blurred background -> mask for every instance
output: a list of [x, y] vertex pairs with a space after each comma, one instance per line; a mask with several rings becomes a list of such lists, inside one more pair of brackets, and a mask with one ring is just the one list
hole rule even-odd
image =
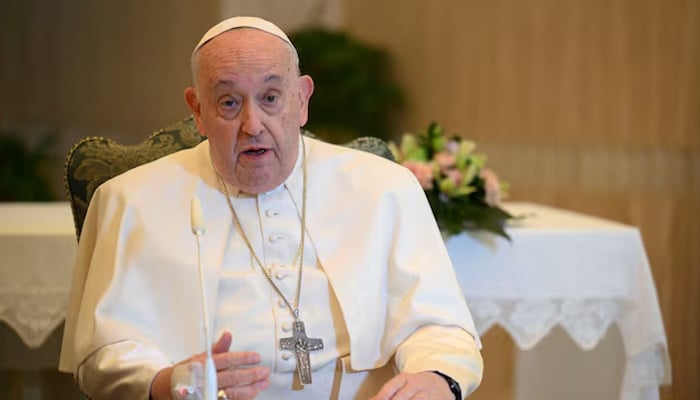
[[[489, 164], [510, 186], [510, 199], [552, 205], [622, 222], [640, 227], [655, 279], [669, 343], [674, 384], [661, 390], [663, 400], [700, 399], [700, 100], [700, 0], [436, 0], [296, 0], [184, 1], [2, 0], [0, 6], [0, 200], [65, 200], [61, 166], [70, 147], [84, 136], [103, 135], [125, 143], [138, 143], [154, 131], [189, 116], [182, 92], [190, 82], [189, 57], [194, 45], [207, 28], [226, 16], [252, 14], [275, 21], [300, 42], [302, 68], [316, 78], [317, 92], [311, 104], [310, 128], [330, 141], [340, 142], [357, 135], [374, 135], [392, 139], [405, 131], [425, 128], [431, 120], [476, 143], [479, 151], [489, 155]], [[514, 345], [506, 333], [496, 328], [485, 334], [486, 378], [475, 399], [512, 399]]]

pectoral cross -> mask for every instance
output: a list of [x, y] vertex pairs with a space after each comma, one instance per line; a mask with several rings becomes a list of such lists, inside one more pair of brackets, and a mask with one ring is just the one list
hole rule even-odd
[[311, 368], [309, 358], [309, 352], [323, 349], [323, 343], [321, 338], [308, 338], [305, 332], [305, 327], [303, 321], [297, 320], [293, 322], [293, 333], [291, 337], [283, 338], [280, 339], [280, 349], [292, 351], [295, 353], [297, 369], [300, 379], [301, 385], [312, 384]]

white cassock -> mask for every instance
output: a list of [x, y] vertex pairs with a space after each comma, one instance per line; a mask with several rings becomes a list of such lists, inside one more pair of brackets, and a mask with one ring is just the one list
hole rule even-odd
[[[206, 229], [201, 251], [214, 342], [223, 330], [233, 331], [232, 351], [255, 351], [261, 354], [261, 364], [272, 368], [271, 387], [258, 397], [299, 399], [364, 398], [375, 394], [395, 370], [406, 373], [437, 369], [459, 382], [465, 396], [479, 384], [483, 367], [474, 323], [455, 277], [450, 260], [423, 191], [410, 170], [374, 155], [306, 138], [308, 184], [306, 240], [299, 309], [308, 336], [323, 338], [325, 349], [309, 353], [314, 382], [300, 390], [291, 390], [295, 360], [291, 353], [278, 349], [279, 338], [290, 336], [291, 314], [286, 306], [261, 273], [234, 224], [224, 196], [210, 162], [208, 141], [129, 171], [103, 184], [93, 195], [82, 231], [59, 368], [75, 374], [83, 390], [94, 399], [148, 399], [150, 384], [156, 372], [204, 350], [197, 269], [196, 243], [190, 229], [190, 202], [195, 195], [202, 202]], [[252, 246], [282, 292], [293, 302], [299, 271], [297, 248], [299, 244], [303, 180], [301, 153], [294, 170], [285, 183], [275, 190], [254, 196], [232, 191], [232, 201]]]

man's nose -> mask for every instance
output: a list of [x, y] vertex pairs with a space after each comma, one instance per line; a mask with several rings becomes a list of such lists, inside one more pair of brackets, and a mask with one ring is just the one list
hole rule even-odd
[[241, 128], [243, 132], [249, 135], [254, 136], [259, 134], [264, 130], [263, 125], [259, 115], [260, 110], [257, 108], [255, 103], [250, 101], [245, 103], [241, 113], [242, 122], [241, 123]]

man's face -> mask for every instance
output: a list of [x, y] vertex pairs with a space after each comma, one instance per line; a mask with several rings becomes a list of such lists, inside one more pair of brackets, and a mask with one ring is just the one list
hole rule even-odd
[[224, 33], [216, 37], [200, 49], [196, 83], [197, 89], [189, 88], [185, 91], [185, 97], [195, 116], [200, 132], [209, 138], [211, 156], [216, 168], [227, 182], [249, 193], [258, 193], [271, 190], [283, 183], [291, 173], [297, 159], [300, 129], [307, 121], [308, 101], [313, 89], [313, 83], [308, 76], [299, 76], [290, 48], [279, 38], [256, 29], [242, 28]]

